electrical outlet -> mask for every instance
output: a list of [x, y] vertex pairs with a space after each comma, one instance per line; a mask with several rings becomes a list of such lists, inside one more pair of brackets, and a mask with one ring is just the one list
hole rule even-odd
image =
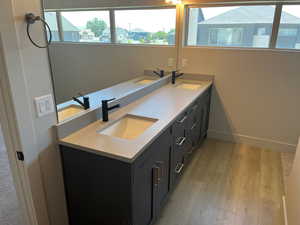
[[35, 98], [36, 109], [38, 117], [41, 117], [49, 114], [54, 112], [54, 104], [53, 99], [51, 94]]
[[168, 58], [168, 67], [173, 67], [174, 65], [174, 58]]

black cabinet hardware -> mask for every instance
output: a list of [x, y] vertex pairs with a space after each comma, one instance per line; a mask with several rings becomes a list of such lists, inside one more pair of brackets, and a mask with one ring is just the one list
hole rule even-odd
[[23, 161], [24, 161], [24, 156], [23, 152], [19, 151], [16, 152], [18, 160]]

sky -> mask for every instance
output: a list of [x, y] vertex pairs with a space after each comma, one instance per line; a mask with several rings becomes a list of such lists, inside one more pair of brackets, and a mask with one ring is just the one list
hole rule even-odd
[[[162, 10], [152, 9], [150, 10], [119, 10], [115, 11], [116, 26], [123, 28], [128, 30], [138, 28], [150, 32], [164, 31], [168, 31], [175, 28], [176, 20], [176, 9], [164, 9]], [[109, 25], [109, 12], [105, 11], [84, 11], [82, 12], [63, 12], [62, 15], [70, 21], [74, 25], [80, 27], [84, 27], [88, 21], [96, 17], [104, 20]]]
[[283, 11], [284, 11], [293, 15], [300, 18], [300, 5], [295, 6], [294, 4], [293, 6], [291, 5], [289, 6], [285, 6], [283, 7]]

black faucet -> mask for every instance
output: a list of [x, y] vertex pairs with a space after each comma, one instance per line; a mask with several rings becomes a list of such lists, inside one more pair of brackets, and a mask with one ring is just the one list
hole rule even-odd
[[108, 112], [113, 109], [120, 107], [120, 104], [115, 105], [111, 107], [108, 107], [108, 103], [111, 101], [115, 100], [115, 98], [107, 100], [102, 100], [102, 118], [103, 122], [107, 122], [108, 120]]
[[177, 74], [178, 71], [172, 71], [172, 84], [175, 84], [176, 78], [177, 78], [184, 75], [184, 73]]
[[164, 77], [165, 73], [165, 71], [163, 70], [158, 69], [155, 71], [152, 72], [160, 77], [160, 78]]
[[73, 97], [72, 99], [78, 103], [86, 110], [90, 108], [90, 106], [89, 97], [86, 97], [79, 93], [79, 97], [83, 97], [83, 102], [78, 99], [78, 97]]

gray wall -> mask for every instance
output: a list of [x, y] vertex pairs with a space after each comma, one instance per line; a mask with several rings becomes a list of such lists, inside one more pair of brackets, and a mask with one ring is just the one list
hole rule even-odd
[[[84, 44], [70, 43], [57, 43], [50, 46], [50, 56], [54, 78], [54, 83], [56, 98], [58, 104], [69, 100], [79, 92], [88, 93], [112, 86], [113, 85], [133, 78], [138, 76], [143, 75], [145, 69], [153, 70], [158, 67], [170, 70], [175, 69], [176, 51], [175, 46], [139, 46], [117, 45]], [[169, 57], [174, 59], [174, 67], [167, 67]]]
[[295, 146], [300, 135], [299, 117], [300, 113], [300, 106], [299, 102], [300, 90], [300, 75], [299, 68], [300, 52], [275, 51], [271, 50], [250, 50], [206, 48], [184, 48], [181, 57], [188, 60], [187, 65], [184, 69], [185, 72], [207, 74], [211, 74], [215, 75], [215, 88], [213, 97], [210, 130], [210, 135], [218, 138], [244, 142], [265, 147], [282, 150], [295, 150]]

